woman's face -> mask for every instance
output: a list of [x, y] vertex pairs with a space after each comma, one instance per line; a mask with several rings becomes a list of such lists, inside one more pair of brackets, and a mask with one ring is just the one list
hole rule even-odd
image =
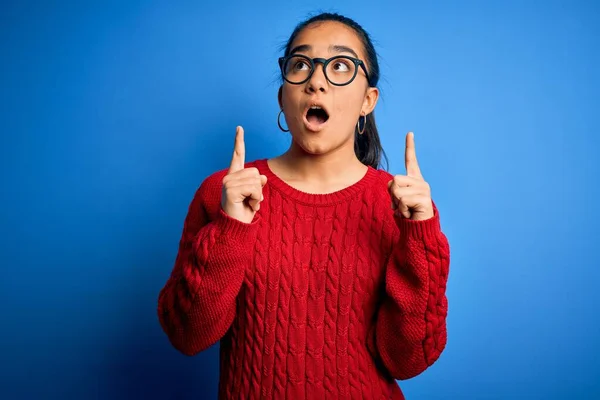
[[[357, 77], [349, 84], [344, 86], [333, 86], [325, 77], [321, 63], [315, 63], [315, 69], [310, 79], [303, 84], [293, 84], [286, 82], [281, 86], [279, 101], [285, 115], [286, 122], [295, 143], [308, 153], [318, 155], [329, 153], [341, 148], [349, 148], [354, 153], [354, 131], [360, 116], [369, 114], [375, 106], [378, 96], [378, 89], [369, 87], [363, 68], [358, 67]], [[308, 26], [298, 34], [291, 46], [291, 54], [301, 54], [313, 58], [322, 58], [327, 59], [337, 55], [345, 55], [358, 58], [366, 63], [366, 57], [361, 40], [353, 30], [341, 23], [328, 21]], [[329, 65], [328, 69], [345, 68], [341, 65]], [[313, 110], [315, 106], [322, 108], [325, 112]], [[299, 65], [300, 70], [307, 66]]]

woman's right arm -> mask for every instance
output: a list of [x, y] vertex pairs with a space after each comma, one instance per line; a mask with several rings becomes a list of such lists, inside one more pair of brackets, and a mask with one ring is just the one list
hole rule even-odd
[[207, 203], [219, 202], [218, 179], [209, 179], [204, 182], [197, 191], [189, 207], [184, 226], [174, 267], [168, 280], [160, 292], [158, 302], [158, 316], [162, 327], [174, 347], [186, 355], [193, 355], [211, 346], [223, 337], [233, 321], [236, 311], [236, 298], [241, 288], [246, 268], [251, 264], [253, 247], [257, 230], [258, 218], [249, 223], [242, 222], [226, 214], [220, 206], [212, 221], [206, 208], [217, 209], [214, 204], [209, 208]]
[[160, 292], [158, 302], [158, 316], [162, 327], [174, 347], [186, 355], [193, 355], [211, 346], [223, 337], [234, 320], [236, 312], [236, 299], [243, 283], [246, 269], [250, 266], [260, 217], [257, 213], [263, 200], [262, 189], [266, 182], [266, 176], [260, 174], [257, 168], [245, 168], [244, 129], [237, 126], [234, 150], [229, 170], [225, 173], [216, 173], [205, 180], [197, 191], [189, 207], [174, 267], [166, 284]]

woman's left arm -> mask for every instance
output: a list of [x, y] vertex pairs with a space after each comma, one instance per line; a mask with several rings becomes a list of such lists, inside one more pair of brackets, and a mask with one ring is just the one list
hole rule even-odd
[[446, 320], [448, 305], [446, 294], [446, 286], [449, 270], [449, 245], [447, 239], [441, 230], [437, 209], [434, 208], [434, 215], [431, 219], [417, 221], [395, 216], [401, 234], [395, 244], [388, 262], [385, 277], [385, 295], [378, 310], [376, 320], [369, 335], [369, 346], [375, 358], [379, 359], [394, 378], [401, 380], [408, 379], [420, 374], [436, 361], [444, 349], [447, 341]]
[[375, 358], [380, 360], [395, 379], [408, 379], [421, 373], [436, 361], [445, 347], [447, 340], [446, 320], [448, 307], [446, 291], [449, 269], [449, 244], [447, 238], [441, 231], [439, 213], [431, 198], [429, 185], [424, 179], [419, 168], [416, 157], [413, 133], [406, 135], [405, 163], [407, 175], [396, 175], [387, 183], [398, 231], [385, 272], [385, 294], [376, 316], [376, 320], [369, 333], [368, 345]]

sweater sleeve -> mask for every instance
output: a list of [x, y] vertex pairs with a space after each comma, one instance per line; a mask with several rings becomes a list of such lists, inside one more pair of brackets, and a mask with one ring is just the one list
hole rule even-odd
[[213, 197], [220, 197], [215, 188], [211, 188], [205, 181], [197, 191], [190, 205], [185, 220], [176, 260], [170, 276], [158, 295], [158, 317], [162, 328], [175, 348], [184, 354], [191, 356], [213, 345], [224, 336], [234, 319], [236, 311], [236, 298], [242, 286], [246, 268], [250, 265], [254, 241], [257, 232], [258, 216], [251, 223], [247, 224], [230, 217], [219, 207], [213, 220], [209, 220], [207, 205]]
[[416, 221], [394, 216], [399, 229], [399, 238], [395, 242], [386, 268], [385, 279], [385, 294], [378, 310], [375, 322], [369, 333], [368, 342], [369, 349], [379, 363], [383, 365], [393, 378], [403, 380], [417, 376], [424, 371], [438, 359], [446, 344], [447, 339], [446, 320], [448, 306], [446, 294], [446, 286], [449, 270], [449, 245], [447, 239], [441, 230], [438, 211], [434, 204], [434, 216], [428, 220]]

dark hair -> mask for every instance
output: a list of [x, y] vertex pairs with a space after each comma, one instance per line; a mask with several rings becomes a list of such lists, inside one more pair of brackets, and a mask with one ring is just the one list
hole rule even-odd
[[[292, 44], [298, 34], [310, 25], [329, 21], [341, 23], [354, 30], [363, 44], [366, 55], [367, 70], [369, 71], [369, 87], [376, 87], [380, 77], [378, 57], [369, 34], [355, 21], [347, 17], [334, 13], [321, 13], [307, 19], [297, 25], [286, 43], [284, 47], [284, 56], [289, 55]], [[355, 131], [355, 152], [360, 161], [364, 164], [371, 166], [376, 169], [380, 167], [382, 157], [385, 159], [387, 168], [388, 159], [381, 144], [375, 120], [374, 110], [367, 116], [366, 123], [363, 134], [358, 134], [358, 127]], [[363, 118], [360, 118], [361, 127], [362, 129]]]

